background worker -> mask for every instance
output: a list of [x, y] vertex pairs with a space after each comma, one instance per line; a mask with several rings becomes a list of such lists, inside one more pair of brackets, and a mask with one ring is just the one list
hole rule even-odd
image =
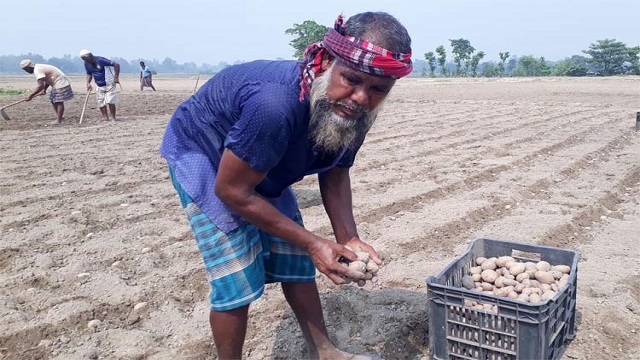
[[26, 101], [32, 100], [34, 96], [46, 93], [48, 87], [51, 87], [49, 98], [56, 114], [56, 119], [52, 124], [61, 124], [65, 109], [64, 102], [72, 99], [74, 95], [72, 90], [70, 81], [66, 75], [59, 69], [53, 65], [43, 64], [34, 64], [30, 59], [25, 59], [20, 62], [20, 67], [26, 72], [35, 75], [38, 86], [33, 92], [26, 97]]
[[[411, 73], [411, 40], [404, 26], [388, 13], [368, 13], [354, 15], [344, 24], [340, 16], [323, 40], [308, 47], [303, 62], [258, 60], [225, 68], [208, 81], [192, 96], [178, 107], [167, 125], [160, 151], [168, 162], [170, 175], [197, 241], [211, 286], [209, 319], [219, 359], [241, 359], [248, 319], [249, 304], [261, 297], [266, 283], [280, 282], [287, 301], [295, 314], [308, 348], [308, 359], [361, 359], [334, 347], [327, 332], [316, 282], [316, 268], [336, 284], [344, 284], [348, 279], [362, 279], [364, 274], [342, 266], [338, 260], [343, 257], [353, 261], [358, 257], [349, 248], [368, 252], [375, 263], [382, 263], [375, 249], [360, 239], [353, 214], [350, 170], [358, 151], [377, 116], [379, 106], [383, 103], [397, 79]], [[335, 241], [313, 233], [304, 228], [298, 203], [290, 186], [310, 174], [317, 174], [324, 207], [333, 228]]]
[[[98, 106], [103, 116], [103, 120], [109, 120], [109, 112], [114, 122], [116, 119], [116, 105], [118, 101], [118, 92], [116, 84], [119, 84], [120, 65], [116, 62], [106, 58], [98, 56], [94, 56], [88, 49], [82, 49], [79, 54], [84, 63], [86, 75], [87, 92], [92, 90], [91, 82], [92, 78], [97, 86], [96, 95]], [[106, 67], [113, 67], [116, 73], [111, 77], [106, 77]], [[109, 111], [106, 110], [108, 105]]]
[[155, 92], [156, 90], [152, 82], [152, 74], [151, 70], [147, 67], [143, 61], [140, 61], [140, 90], [142, 91], [144, 87], [151, 87]]

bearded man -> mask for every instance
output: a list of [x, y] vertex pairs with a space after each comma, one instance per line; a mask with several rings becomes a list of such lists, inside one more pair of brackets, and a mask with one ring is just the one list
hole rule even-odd
[[[405, 28], [391, 14], [366, 12], [353, 16], [344, 25], [341, 15], [322, 41], [307, 48], [304, 61], [256, 61], [228, 67], [204, 84], [197, 93], [180, 105], [168, 123], [160, 151], [169, 164], [169, 172], [191, 226], [204, 261], [210, 286], [210, 323], [219, 359], [236, 359], [241, 357], [246, 331], [249, 304], [261, 296], [266, 283], [280, 282], [286, 299], [294, 311], [306, 342], [310, 358], [343, 359], [354, 357], [335, 348], [327, 334], [315, 277], [316, 268], [336, 284], [364, 278], [364, 273], [355, 272], [339, 264], [340, 257], [356, 261], [357, 255], [349, 249], [364, 249], [378, 265], [382, 261], [375, 250], [359, 238], [353, 215], [349, 169], [382, 104], [398, 78], [411, 73], [411, 40]], [[324, 206], [332, 225], [336, 242], [306, 231], [291, 185], [310, 174], [317, 174]]]

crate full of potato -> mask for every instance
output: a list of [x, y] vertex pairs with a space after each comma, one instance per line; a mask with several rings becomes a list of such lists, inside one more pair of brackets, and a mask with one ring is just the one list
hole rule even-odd
[[438, 275], [427, 277], [429, 334], [431, 359], [494, 359], [498, 360], [523, 359], [554, 359], [558, 358], [566, 342], [573, 338], [575, 331], [575, 316], [578, 254], [572, 250], [504, 240], [480, 238], [473, 241], [465, 252]]

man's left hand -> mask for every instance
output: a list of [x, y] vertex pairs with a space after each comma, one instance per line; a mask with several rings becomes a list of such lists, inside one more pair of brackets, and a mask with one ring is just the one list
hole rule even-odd
[[378, 254], [375, 249], [357, 237], [353, 237], [343, 244], [343, 245], [347, 246], [355, 252], [359, 251], [363, 251], [368, 253], [373, 261], [378, 265], [382, 265], [383, 262]]

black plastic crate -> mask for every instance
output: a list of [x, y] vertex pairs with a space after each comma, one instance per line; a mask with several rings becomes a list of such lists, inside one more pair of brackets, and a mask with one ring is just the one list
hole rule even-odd
[[[578, 254], [573, 250], [502, 240], [478, 238], [471, 243], [466, 252], [449, 265], [436, 277], [427, 277], [429, 338], [431, 354], [431, 359], [541, 360], [558, 358], [566, 342], [572, 339], [575, 333], [575, 318]], [[511, 256], [522, 261], [546, 261], [553, 265], [569, 265], [571, 269], [568, 285], [562, 289], [551, 299], [535, 304], [469, 290], [462, 287], [461, 280], [475, 264], [475, 258], [487, 257]], [[494, 306], [494, 310], [482, 310], [464, 305], [465, 300], [476, 301]]]

